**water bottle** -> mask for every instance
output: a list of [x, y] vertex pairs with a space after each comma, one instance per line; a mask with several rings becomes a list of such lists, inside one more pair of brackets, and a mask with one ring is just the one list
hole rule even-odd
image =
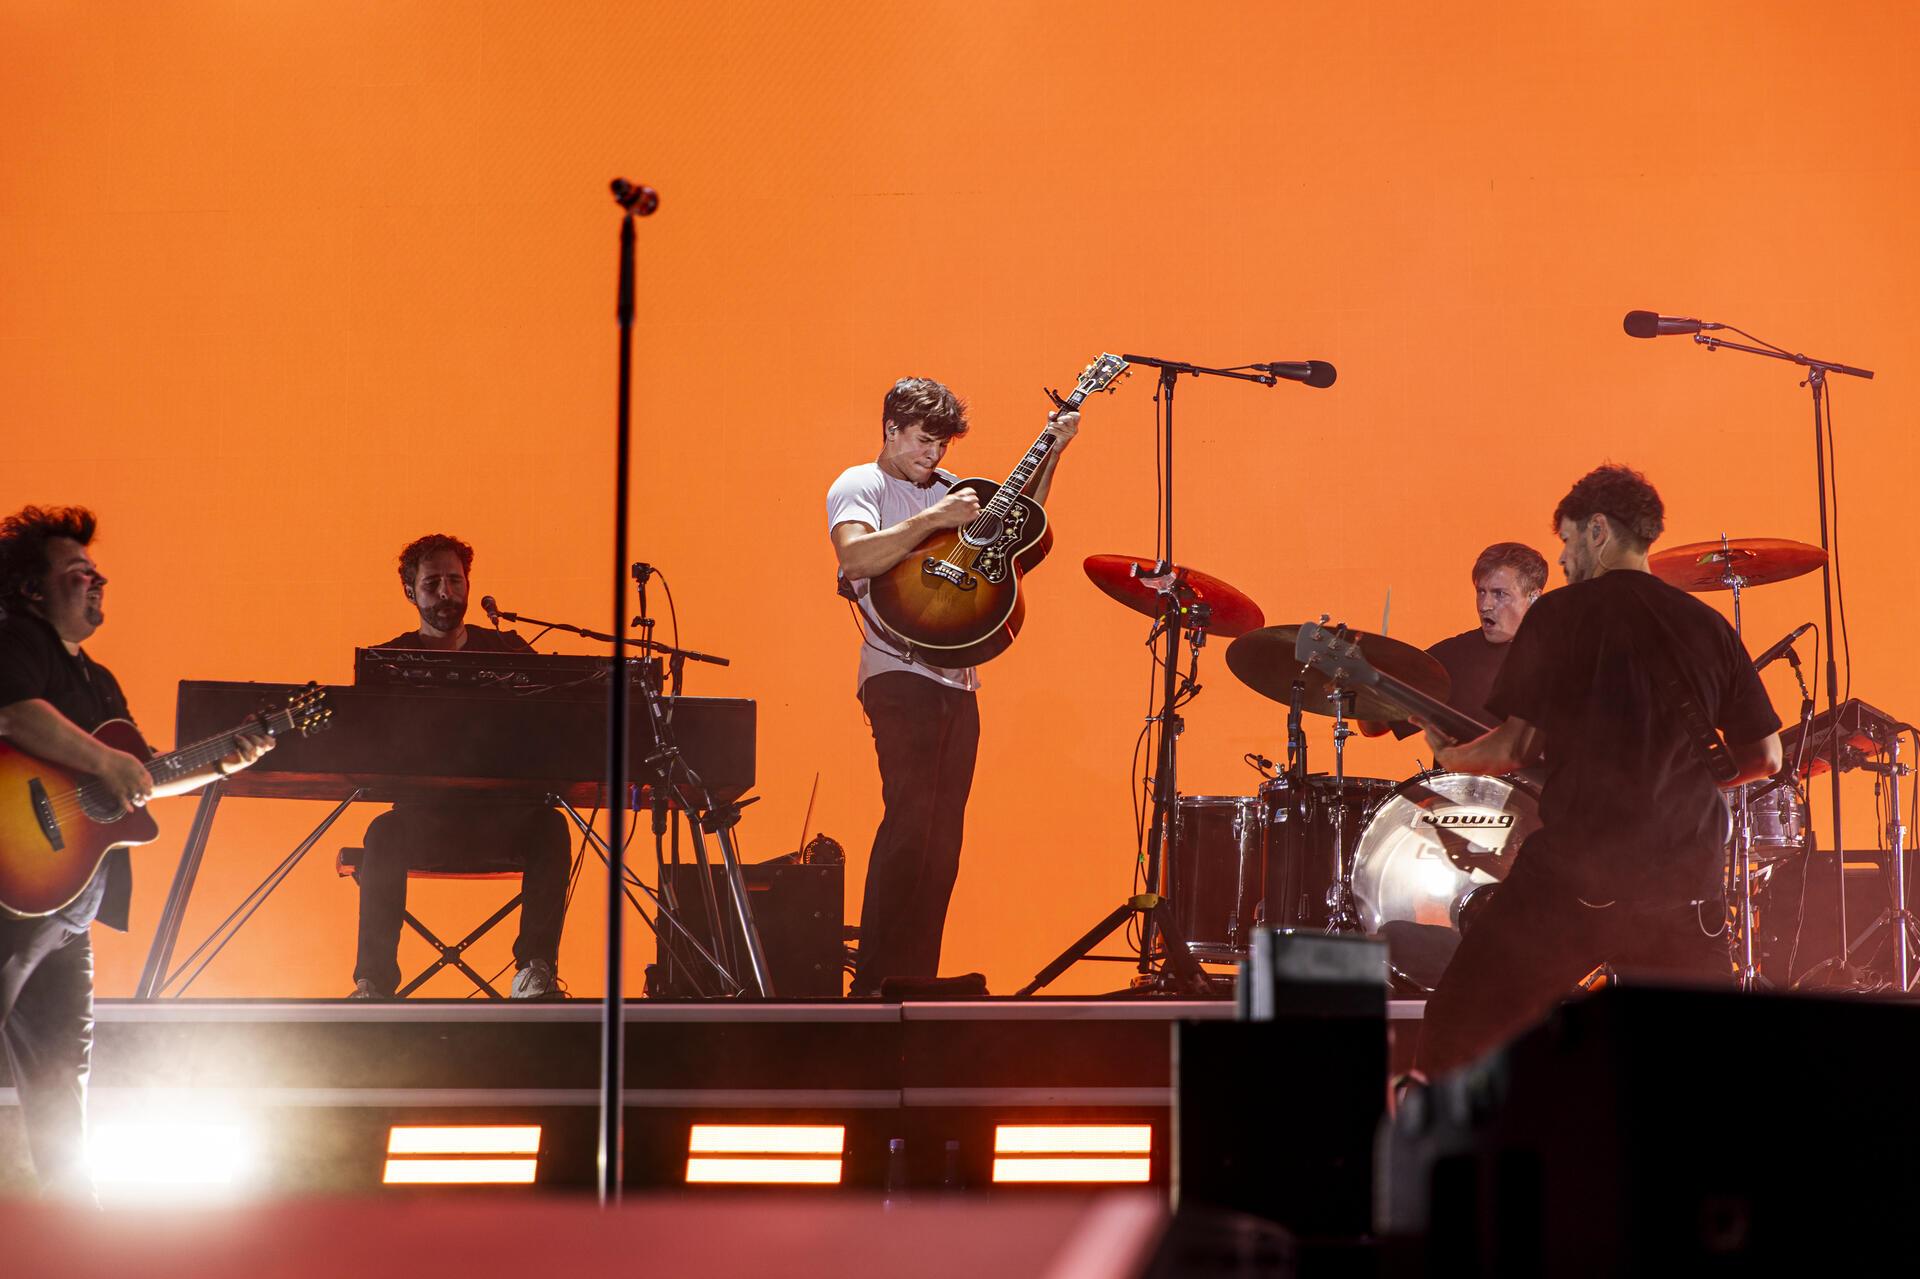
[[887, 1210], [906, 1204], [909, 1200], [906, 1143], [903, 1138], [892, 1138], [889, 1142], [883, 1197], [883, 1208]]

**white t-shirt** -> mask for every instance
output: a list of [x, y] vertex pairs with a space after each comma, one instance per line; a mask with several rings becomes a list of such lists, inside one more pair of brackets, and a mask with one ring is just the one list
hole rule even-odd
[[[959, 477], [943, 469], [936, 470], [938, 480], [924, 488], [887, 474], [875, 462], [869, 462], [846, 469], [831, 485], [827, 501], [829, 530], [845, 522], [862, 522], [877, 531], [893, 526], [933, 506], [947, 495], [948, 487]], [[868, 635], [860, 651], [857, 686], [861, 688], [870, 677], [884, 671], [907, 671], [958, 689], [971, 691], [980, 687], [976, 668], [945, 669], [906, 659], [897, 652], [867, 603], [868, 579], [852, 579], [850, 584], [858, 596]]]

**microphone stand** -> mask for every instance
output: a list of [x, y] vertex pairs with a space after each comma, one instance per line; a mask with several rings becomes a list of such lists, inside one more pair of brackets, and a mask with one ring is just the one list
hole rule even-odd
[[653, 214], [659, 199], [650, 187], [636, 187], [617, 177], [610, 185], [623, 214], [620, 228], [616, 316], [618, 331], [618, 372], [615, 452], [613, 612], [613, 663], [617, 678], [609, 680], [608, 771], [608, 869], [606, 983], [602, 1012], [602, 1088], [598, 1154], [599, 1200], [603, 1208], [619, 1203], [623, 1184], [624, 997], [622, 988], [624, 872], [623, 795], [627, 782], [626, 576], [630, 495], [632, 338], [635, 312], [635, 217]]
[[1857, 986], [1861, 978], [1852, 965], [1847, 920], [1843, 829], [1838, 760], [1842, 729], [1837, 711], [1838, 699], [1837, 643], [1833, 625], [1832, 565], [1829, 537], [1824, 402], [1829, 372], [1871, 380], [1874, 371], [1778, 350], [1728, 341], [1705, 333], [1695, 333], [1692, 340], [1710, 351], [1729, 349], [1795, 364], [1808, 369], [1804, 383], [1812, 396], [1820, 547], [1827, 555], [1821, 566], [1826, 655], [1826, 699], [1832, 737], [1829, 757], [1836, 762], [1831, 771], [1832, 836], [1839, 952], [1810, 971], [1802, 984], [1824, 969], [1831, 969], [1837, 985]]
[[719, 656], [659, 643], [652, 641], [652, 618], [636, 617], [631, 625], [642, 628], [642, 639], [624, 638], [567, 623], [542, 619], [522, 613], [498, 610], [496, 616], [501, 620], [570, 633], [594, 641], [619, 644], [623, 647], [663, 655], [677, 662], [692, 661], [724, 667], [730, 666], [730, 659]]
[[[1179, 652], [1183, 630], [1181, 604], [1176, 591], [1165, 591], [1162, 618], [1165, 645], [1157, 759], [1154, 768], [1154, 796], [1148, 839], [1145, 890], [1150, 894], [1164, 894], [1169, 877], [1164, 874], [1163, 858], [1177, 811], [1177, 743], [1183, 724], [1175, 709], [1179, 694]], [[1128, 354], [1122, 356], [1131, 365], [1160, 369], [1159, 388], [1164, 400], [1162, 548], [1155, 576], [1175, 572], [1174, 535], [1174, 394], [1179, 376], [1213, 376], [1253, 382], [1272, 387], [1276, 381], [1272, 376]], [[1143, 914], [1136, 982], [1145, 985], [1152, 981], [1154, 947], [1158, 923], [1157, 912]]]

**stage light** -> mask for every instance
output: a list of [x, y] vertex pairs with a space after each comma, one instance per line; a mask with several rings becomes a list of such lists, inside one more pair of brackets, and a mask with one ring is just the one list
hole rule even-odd
[[1146, 1183], [1151, 1177], [1152, 1127], [1147, 1124], [1119, 1125], [996, 1125], [993, 1177], [995, 1183]]
[[539, 1125], [395, 1125], [390, 1128], [388, 1150], [382, 1180], [387, 1185], [477, 1184], [530, 1184], [535, 1181], [541, 1132]]
[[388, 1155], [453, 1155], [538, 1155], [541, 1132], [540, 1125], [449, 1126], [393, 1126], [390, 1130]]
[[842, 1179], [845, 1127], [837, 1125], [727, 1125], [695, 1124], [690, 1129], [686, 1178], [687, 1184], [838, 1184]]
[[537, 1160], [532, 1158], [515, 1159], [463, 1158], [431, 1159], [388, 1158], [385, 1165], [382, 1183], [390, 1185], [421, 1185], [531, 1184], [535, 1181]]
[[103, 1120], [93, 1127], [89, 1141], [89, 1157], [94, 1181], [104, 1196], [115, 1199], [215, 1193], [231, 1189], [248, 1181], [256, 1165], [256, 1143], [249, 1127], [234, 1119], [137, 1120]]

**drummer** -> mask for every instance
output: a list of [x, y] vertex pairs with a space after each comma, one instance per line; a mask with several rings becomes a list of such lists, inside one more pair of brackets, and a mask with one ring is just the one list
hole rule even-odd
[[[1518, 542], [1498, 542], [1482, 550], [1471, 568], [1479, 624], [1475, 629], [1445, 638], [1425, 650], [1442, 664], [1452, 681], [1448, 704], [1483, 723], [1492, 723], [1486, 704], [1523, 617], [1545, 588], [1548, 574], [1547, 561], [1538, 550]], [[1420, 731], [1412, 722], [1360, 721], [1361, 733], [1372, 738], [1391, 732], [1402, 740]]]

